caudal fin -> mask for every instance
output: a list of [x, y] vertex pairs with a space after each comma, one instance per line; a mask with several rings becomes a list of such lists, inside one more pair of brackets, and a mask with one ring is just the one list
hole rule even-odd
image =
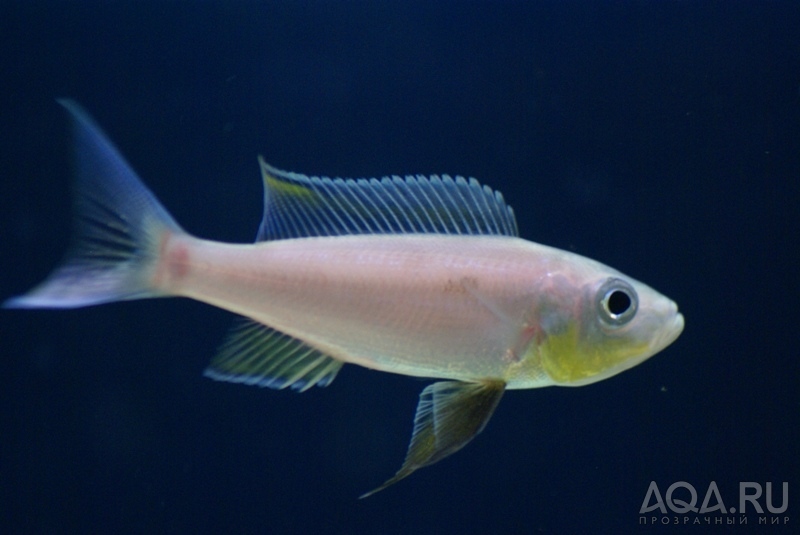
[[46, 280], [27, 293], [3, 302], [4, 308], [73, 308], [114, 301], [154, 297], [160, 295], [149, 284], [157, 261], [160, 244], [166, 233], [184, 233], [181, 229], [142, 182], [113, 145], [85, 111], [72, 100], [59, 100], [72, 117], [74, 141], [74, 162], [75, 168], [73, 242], [65, 258]]

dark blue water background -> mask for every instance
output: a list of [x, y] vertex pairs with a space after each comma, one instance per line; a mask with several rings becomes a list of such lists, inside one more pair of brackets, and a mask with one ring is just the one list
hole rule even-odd
[[66, 115], [54, 99], [71, 96], [86, 106], [180, 223], [195, 235], [227, 241], [250, 241], [259, 222], [261, 195], [256, 154], [281, 168], [307, 173], [357, 177], [413, 173], [464, 173], [500, 189], [515, 208], [523, 237], [593, 257], [648, 283], [680, 303], [687, 329], [672, 347], [631, 371], [593, 386], [508, 392], [485, 432], [462, 452], [365, 501], [354, 499], [395, 472], [404, 456], [418, 394], [426, 382], [347, 366], [331, 387], [298, 394], [213, 382], [200, 376], [232, 321], [227, 313], [183, 299], [134, 302], [66, 312], [0, 311], [0, 522], [6, 533], [649, 533], [637, 515], [649, 483], [692, 482], [701, 494], [715, 480], [728, 506], [738, 506], [738, 481], [790, 482], [790, 503], [788, 532], [797, 524], [800, 311], [798, 201], [800, 186], [800, 9], [798, 2], [332, 2], [208, 2], [2, 2], [0, 14], [0, 298], [17, 294], [40, 280], [59, 259], [68, 243], [70, 174]]

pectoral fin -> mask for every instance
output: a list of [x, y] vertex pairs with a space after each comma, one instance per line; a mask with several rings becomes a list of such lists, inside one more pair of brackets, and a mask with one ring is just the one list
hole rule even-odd
[[497, 380], [488, 380], [478, 383], [447, 381], [434, 383], [425, 388], [420, 396], [415, 417], [413, 433], [405, 460], [399, 471], [382, 485], [360, 496], [364, 498], [384, 489], [409, 475], [420, 468], [433, 464], [459, 450], [481, 432], [492, 415], [504, 392], [505, 382]]

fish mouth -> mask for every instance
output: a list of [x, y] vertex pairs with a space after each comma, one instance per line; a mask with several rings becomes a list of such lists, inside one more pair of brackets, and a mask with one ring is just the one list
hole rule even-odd
[[677, 311], [677, 305], [673, 302], [671, 303], [672, 313], [672, 321], [667, 328], [663, 329], [660, 336], [655, 339], [652, 347], [655, 353], [667, 347], [675, 341], [683, 331], [685, 322], [682, 314]]

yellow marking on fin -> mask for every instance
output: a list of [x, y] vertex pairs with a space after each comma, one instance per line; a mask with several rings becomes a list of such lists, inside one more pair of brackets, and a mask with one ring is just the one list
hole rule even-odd
[[284, 196], [299, 197], [307, 199], [312, 199], [318, 195], [312, 188], [298, 184], [282, 180], [270, 173], [267, 169], [268, 168], [262, 157], [258, 157], [261, 163], [262, 173], [262, 178], [265, 188], [276, 193], [278, 195]]

